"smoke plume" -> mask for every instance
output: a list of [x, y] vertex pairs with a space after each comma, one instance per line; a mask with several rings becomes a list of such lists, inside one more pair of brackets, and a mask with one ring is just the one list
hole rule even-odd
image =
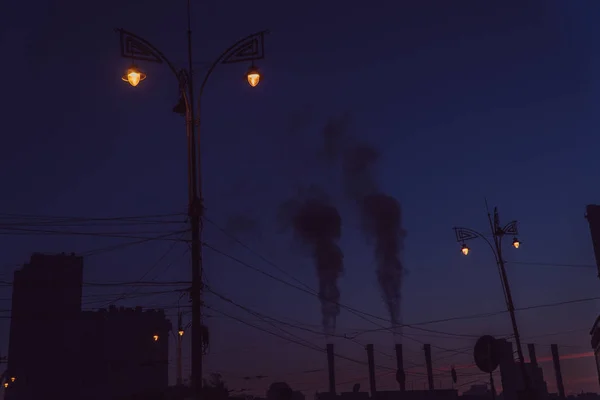
[[[336, 121], [332, 119], [323, 132], [324, 147], [333, 160], [341, 157], [344, 188], [347, 196], [355, 202], [360, 215], [361, 223], [361, 228], [369, 242], [373, 241], [377, 271], [377, 276], [383, 299], [386, 305], [394, 329], [398, 329], [400, 322], [400, 309], [402, 280], [404, 272], [400, 257], [406, 232], [402, 227], [401, 207], [397, 200], [380, 189], [374, 177], [373, 169], [379, 158], [379, 152], [373, 147], [368, 144], [355, 141], [350, 137], [346, 135], [346, 120], [337, 120], [337, 126], [332, 126]], [[332, 150], [332, 143], [336, 145]]]
[[336, 325], [336, 319], [340, 311], [339, 303], [340, 293], [337, 282], [343, 271], [343, 254], [338, 244], [341, 234], [341, 217], [337, 209], [327, 200], [326, 196], [313, 194], [304, 199], [288, 202], [282, 209], [284, 216], [292, 226], [296, 237], [307, 246], [314, 260], [316, 271], [319, 281], [319, 297], [321, 304], [323, 330], [328, 335], [334, 334]]

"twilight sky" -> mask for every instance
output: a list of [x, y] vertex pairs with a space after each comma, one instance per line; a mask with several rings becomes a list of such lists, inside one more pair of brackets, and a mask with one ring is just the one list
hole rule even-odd
[[[364, 240], [354, 208], [342, 194], [339, 173], [324, 167], [318, 155], [323, 127], [329, 118], [350, 114], [349, 132], [382, 151], [376, 174], [382, 188], [401, 202], [406, 240], [402, 258], [408, 272], [403, 285], [402, 319], [409, 324], [505, 310], [503, 295], [491, 252], [483, 242], [472, 242], [472, 256], [462, 258], [451, 227], [458, 225], [484, 230], [487, 226], [484, 199], [499, 207], [502, 220], [519, 219], [523, 248], [505, 250], [516, 308], [598, 296], [598, 282], [594, 268], [555, 265], [594, 265], [584, 205], [600, 202], [598, 144], [600, 70], [597, 20], [600, 4], [595, 1], [530, 0], [494, 2], [304, 1], [194, 1], [193, 14], [197, 76], [230, 44], [252, 32], [268, 28], [266, 59], [258, 64], [265, 78], [254, 90], [243, 79], [247, 64], [221, 65], [212, 76], [203, 97], [202, 158], [207, 217], [205, 241], [245, 265], [206, 248], [205, 265], [207, 283], [216, 292], [241, 305], [308, 331], [276, 323], [275, 327], [210, 293], [205, 294], [212, 343], [205, 370], [222, 373], [231, 388], [260, 394], [271, 381], [284, 380], [307, 393], [326, 389], [325, 354], [271, 336], [218, 313], [222, 312], [281, 335], [281, 327], [322, 348], [325, 341], [320, 331], [320, 309], [317, 298], [250, 269], [249, 265], [299, 286], [317, 287], [312, 259], [277, 225], [277, 208], [301, 187], [314, 183], [326, 188], [342, 215], [345, 273], [340, 281], [341, 303], [386, 318], [377, 283], [371, 245]], [[1, 5], [0, 36], [3, 107], [0, 154], [0, 213], [102, 217], [185, 213], [186, 191], [186, 157], [183, 118], [170, 112], [178, 97], [176, 81], [165, 66], [139, 63], [149, 78], [134, 89], [119, 80], [129, 61], [120, 58], [118, 35], [112, 29], [119, 26], [147, 38], [178, 65], [185, 65], [185, 1], [114, 1], [35, 0]], [[539, 358], [550, 355], [549, 343], [559, 343], [567, 392], [598, 391], [598, 381], [589, 346], [589, 330], [598, 312], [598, 302], [590, 301], [518, 312], [523, 343], [537, 343]], [[470, 350], [478, 334], [510, 335], [509, 314], [419, 325], [436, 333], [405, 328], [406, 364], [417, 363], [408, 378], [408, 387], [423, 387], [421, 343], [432, 343], [437, 385], [450, 388], [449, 365], [471, 365]], [[189, 278], [189, 263], [184, 244], [158, 241], [102, 253], [85, 259], [85, 282], [116, 282], [144, 280], [175, 281]], [[82, 235], [3, 235], [1, 245], [0, 279], [10, 279], [15, 266], [28, 260], [30, 252], [83, 252], [132, 240]], [[393, 339], [387, 331], [360, 334], [355, 341], [375, 344], [377, 364], [392, 368]], [[356, 381], [368, 388], [366, 366], [339, 359], [338, 390], [348, 391]], [[178, 293], [126, 298], [117, 304], [167, 307], [171, 316], [176, 312]], [[7, 354], [10, 287], [0, 285], [0, 352]], [[128, 288], [85, 288], [85, 308], [100, 307]], [[338, 334], [378, 328], [343, 309], [338, 321]], [[366, 352], [354, 341], [335, 338], [338, 353], [366, 362]], [[180, 224], [119, 229], [163, 233], [185, 228], [183, 217], [171, 217]], [[475, 369], [459, 369], [459, 386], [482, 378]], [[395, 388], [393, 374], [381, 367], [378, 389]], [[550, 390], [555, 387], [551, 363], [543, 363]], [[218, 228], [229, 228], [249, 250], [224, 235]], [[243, 380], [261, 374], [268, 378]]]

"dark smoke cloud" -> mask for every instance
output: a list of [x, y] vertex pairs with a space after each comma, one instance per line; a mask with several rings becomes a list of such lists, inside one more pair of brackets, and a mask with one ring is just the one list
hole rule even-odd
[[[375, 181], [373, 169], [379, 159], [380, 154], [375, 148], [365, 143], [357, 142], [347, 134], [347, 119], [339, 120], [331, 119], [323, 134], [325, 152], [330, 155], [332, 160], [341, 157], [344, 187], [347, 196], [356, 203], [361, 219], [361, 228], [369, 241], [373, 241], [377, 268], [377, 276], [384, 300], [394, 328], [400, 323], [400, 310], [402, 279], [404, 272], [400, 257], [406, 232], [402, 227], [401, 208], [399, 202], [394, 198], [382, 192]], [[331, 149], [333, 143], [335, 149]]]
[[369, 237], [374, 239], [375, 253], [377, 264], [377, 276], [384, 300], [394, 327], [400, 323], [400, 308], [403, 266], [400, 260], [400, 252], [403, 248], [403, 241], [405, 233], [401, 226], [401, 211], [399, 202], [391, 196], [381, 193], [374, 193], [366, 196], [362, 199], [361, 209], [363, 230]]
[[291, 225], [297, 238], [305, 244], [313, 257], [319, 282], [319, 297], [321, 304], [323, 329], [326, 334], [330, 335], [335, 332], [336, 319], [340, 311], [339, 303], [340, 299], [340, 291], [338, 287], [338, 280], [343, 271], [343, 254], [338, 244], [341, 234], [341, 217], [337, 209], [327, 200], [326, 196], [313, 193], [302, 199], [296, 199], [285, 204], [282, 208], [280, 216], [286, 219], [287, 224]]

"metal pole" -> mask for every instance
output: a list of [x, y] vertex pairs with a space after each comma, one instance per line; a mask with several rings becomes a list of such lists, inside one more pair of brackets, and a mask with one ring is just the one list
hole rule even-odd
[[368, 363], [369, 375], [370, 390], [372, 399], [377, 396], [376, 381], [375, 373], [374, 354], [374, 348], [373, 344], [367, 344], [366, 346]]
[[495, 400], [496, 398], [495, 383], [494, 385], [493, 373], [490, 372], [489, 376], [490, 378], [490, 386], [491, 396], [492, 400]]
[[553, 361], [555, 371], [557, 390], [558, 390], [559, 398], [565, 399], [565, 393], [562, 375], [560, 363], [560, 359], [558, 349], [558, 344], [551, 344], [551, 349]]
[[432, 366], [431, 349], [431, 345], [429, 344], [425, 344], [424, 343], [423, 348], [425, 355], [426, 367], [427, 375], [428, 381], [427, 379], [429, 390], [432, 391], [434, 390], [434, 388], [433, 371]]
[[494, 219], [493, 224], [489, 212], [488, 214], [492, 231], [496, 252], [497, 260], [506, 297], [507, 307], [509, 312], [518, 354], [520, 367], [522, 375], [525, 393], [529, 393], [530, 386], [529, 377], [526, 370], [525, 361], [518, 328], [512, 296], [506, 272], [505, 265], [502, 255], [501, 239], [504, 233], [499, 225], [499, 217], [496, 209], [494, 211]]
[[177, 386], [181, 386], [183, 384], [182, 371], [183, 370], [182, 365], [182, 334], [183, 330], [182, 325], [182, 316], [181, 312], [178, 312], [178, 330], [176, 335], [177, 337], [177, 369], [176, 382]]
[[196, 135], [194, 109], [194, 98], [192, 46], [191, 15], [191, 0], [187, 1], [187, 18], [188, 70], [187, 85], [188, 95], [186, 124], [188, 125], [188, 142], [190, 186], [189, 212], [191, 235], [191, 257], [192, 279], [191, 286], [192, 320], [191, 347], [192, 387], [194, 398], [198, 400], [202, 399], [203, 361], [203, 336], [202, 313], [202, 266], [201, 243], [201, 218], [203, 210], [201, 191], [198, 176], [198, 163], [196, 151]]

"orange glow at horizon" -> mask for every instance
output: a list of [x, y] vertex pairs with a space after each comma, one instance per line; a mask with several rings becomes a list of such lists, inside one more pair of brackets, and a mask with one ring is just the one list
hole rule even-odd
[[[590, 357], [594, 357], [594, 353], [590, 351], [590, 352], [579, 353], [575, 353], [560, 355], [560, 361], [565, 360], [578, 359]], [[454, 365], [455, 370], [464, 369], [468, 369], [477, 368], [476, 364], [467, 364], [463, 365]], [[537, 359], [538, 363], [552, 362], [552, 356], [547, 356], [545, 357], [540, 357]], [[436, 370], [442, 371], [446, 371], [450, 372], [451, 367], [440, 367]], [[526, 358], [525, 361], [530, 362], [530, 358]]]

